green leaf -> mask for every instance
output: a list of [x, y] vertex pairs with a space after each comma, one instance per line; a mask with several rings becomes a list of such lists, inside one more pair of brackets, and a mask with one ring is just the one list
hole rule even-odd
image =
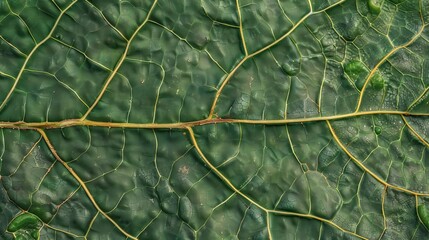
[[426, 239], [429, 233], [429, 0], [175, 0], [102, 0], [0, 0], [0, 239], [210, 239]]

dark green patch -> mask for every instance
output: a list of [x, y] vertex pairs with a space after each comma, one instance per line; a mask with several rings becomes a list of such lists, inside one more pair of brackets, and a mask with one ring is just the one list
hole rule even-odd
[[381, 134], [382, 130], [383, 129], [379, 126], [375, 126], [374, 129], [374, 130], [377, 135]]
[[392, 2], [396, 4], [401, 3], [405, 0], [390, 0], [390, 2]]

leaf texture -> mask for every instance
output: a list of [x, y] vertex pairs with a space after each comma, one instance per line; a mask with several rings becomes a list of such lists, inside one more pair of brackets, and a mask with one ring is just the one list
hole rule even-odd
[[429, 0], [143, 0], [0, 0], [0, 239], [125, 239], [426, 239], [429, 231]]

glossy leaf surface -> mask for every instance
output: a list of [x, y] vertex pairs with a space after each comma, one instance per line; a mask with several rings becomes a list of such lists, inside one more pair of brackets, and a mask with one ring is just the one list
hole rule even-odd
[[426, 239], [429, 233], [429, 0], [130, 0], [0, 0], [0, 239], [368, 239]]

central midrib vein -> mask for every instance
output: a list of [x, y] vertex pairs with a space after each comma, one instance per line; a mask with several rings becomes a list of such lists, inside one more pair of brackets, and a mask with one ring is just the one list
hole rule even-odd
[[190, 127], [205, 125], [225, 123], [257, 124], [260, 125], [278, 125], [299, 123], [324, 121], [329, 120], [338, 120], [369, 115], [390, 115], [422, 117], [427, 116], [429, 117], [429, 113], [413, 113], [402, 111], [391, 111], [387, 110], [385, 111], [367, 111], [327, 116], [323, 116], [303, 118], [299, 118], [268, 120], [233, 119], [213, 118], [186, 122], [168, 123], [129, 123], [113, 122], [95, 121], [83, 119], [71, 119], [53, 122], [25, 122], [21, 121], [15, 122], [0, 122], [0, 128], [27, 129], [43, 129], [62, 128], [76, 126], [89, 126], [98, 127], [121, 128], [131, 128], [154, 129], [182, 129]]

